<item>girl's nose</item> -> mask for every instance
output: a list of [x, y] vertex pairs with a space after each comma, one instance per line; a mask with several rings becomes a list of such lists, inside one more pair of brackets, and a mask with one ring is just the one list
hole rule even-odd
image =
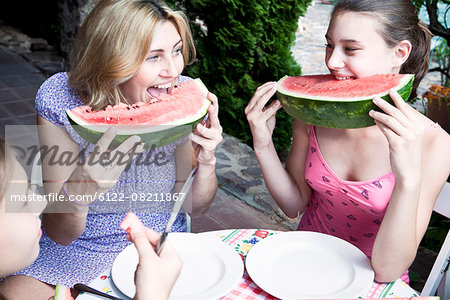
[[333, 69], [340, 69], [344, 67], [345, 65], [341, 55], [338, 50], [334, 49], [332, 49], [327, 53], [326, 58], [326, 64], [328, 68], [328, 69], [332, 70]]

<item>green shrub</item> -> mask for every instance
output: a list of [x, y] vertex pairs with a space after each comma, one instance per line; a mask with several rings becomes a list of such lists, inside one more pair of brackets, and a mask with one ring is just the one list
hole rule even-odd
[[[294, 43], [299, 16], [305, 13], [311, 0], [291, 0], [281, 1], [259, 0], [205, 0], [181, 1], [168, 0], [168, 4], [185, 10], [191, 22], [197, 47], [197, 61], [187, 68], [187, 74], [192, 77], [200, 77], [211, 91], [218, 96], [220, 105], [220, 120], [225, 132], [234, 136], [251, 145], [251, 135], [244, 111], [247, 104], [258, 86], [265, 82], [277, 80], [287, 74], [294, 76], [301, 75], [301, 69], [292, 56], [290, 50]], [[273, 136], [275, 145], [278, 151], [285, 151], [290, 147], [292, 134], [292, 119], [281, 110], [277, 114], [277, 124]], [[202, 22], [207, 29], [206, 34], [198, 24]]]

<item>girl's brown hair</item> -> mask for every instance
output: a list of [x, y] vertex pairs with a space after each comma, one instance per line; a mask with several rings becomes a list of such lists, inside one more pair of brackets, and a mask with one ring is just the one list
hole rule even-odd
[[92, 107], [96, 110], [125, 101], [119, 89], [118, 85], [131, 78], [138, 70], [147, 56], [154, 33], [159, 23], [163, 21], [169, 21], [173, 23], [179, 32], [183, 44], [182, 53], [185, 65], [193, 61], [195, 57], [195, 48], [191, 32], [185, 15], [181, 12], [172, 10], [165, 4], [156, 0], [104, 0], [99, 2], [86, 18], [78, 33], [72, 54], [71, 65], [72, 69], [69, 78], [69, 86], [79, 94], [84, 104]]
[[344, 12], [354, 12], [366, 14], [375, 17], [380, 23], [380, 33], [388, 46], [393, 47], [403, 40], [407, 40], [411, 42], [412, 46], [411, 52], [406, 62], [401, 66], [400, 73], [405, 74], [415, 74], [412, 92], [410, 98], [417, 97], [417, 88], [419, 84], [428, 71], [430, 48], [430, 43], [432, 35], [426, 24], [419, 20], [417, 15], [417, 11], [411, 0], [340, 0], [333, 9], [331, 17]]

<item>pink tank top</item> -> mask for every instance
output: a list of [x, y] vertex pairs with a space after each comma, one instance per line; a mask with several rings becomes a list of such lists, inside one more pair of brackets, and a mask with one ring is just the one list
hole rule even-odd
[[311, 199], [298, 226], [298, 230], [314, 231], [332, 235], [345, 240], [359, 248], [370, 258], [374, 241], [384, 215], [394, 187], [395, 181], [394, 174], [390, 172], [374, 179], [363, 181], [349, 181], [339, 178], [331, 169], [321, 154], [315, 133], [314, 126], [310, 126], [310, 143], [305, 165], [305, 179], [312, 189]]
[[[313, 231], [333, 235], [349, 242], [357, 247], [370, 258], [375, 238], [383, 218], [395, 184], [395, 178], [393, 173], [389, 172], [379, 177], [364, 181], [349, 181], [339, 178], [330, 168], [321, 153], [315, 133], [314, 126], [310, 126], [309, 148], [305, 164], [305, 179], [312, 189], [311, 199], [302, 217], [297, 230]], [[401, 278], [409, 284], [408, 270]], [[439, 128], [438, 124], [433, 124], [430, 128]]]

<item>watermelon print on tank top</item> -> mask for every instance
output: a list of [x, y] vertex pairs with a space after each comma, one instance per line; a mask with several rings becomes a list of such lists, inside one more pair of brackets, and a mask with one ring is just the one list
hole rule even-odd
[[345, 240], [362, 250], [367, 256], [371, 258], [373, 244], [383, 218], [395, 184], [394, 174], [390, 172], [374, 179], [362, 181], [352, 181], [342, 180], [331, 170], [321, 153], [315, 133], [314, 126], [310, 126], [310, 143], [305, 165], [305, 177], [312, 190], [311, 199], [298, 227], [298, 230], [314, 231], [329, 234]]

